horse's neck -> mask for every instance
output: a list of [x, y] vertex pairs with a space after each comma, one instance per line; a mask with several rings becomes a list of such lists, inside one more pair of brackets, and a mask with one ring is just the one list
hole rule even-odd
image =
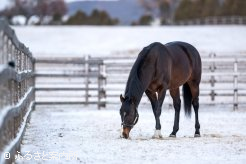
[[141, 80], [140, 82], [138, 78], [137, 80], [132, 80], [128, 83], [127, 88], [125, 95], [125, 96], [130, 98], [134, 97], [136, 106], [138, 106], [141, 100], [142, 96], [144, 92], [144, 89], [141, 83]]

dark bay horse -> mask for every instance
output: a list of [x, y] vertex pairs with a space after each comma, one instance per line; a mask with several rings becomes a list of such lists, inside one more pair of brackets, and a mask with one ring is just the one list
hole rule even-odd
[[169, 137], [176, 137], [176, 134], [179, 129], [179, 120], [181, 103], [179, 87], [183, 84], [183, 89], [184, 107], [186, 116], [191, 116], [191, 106], [193, 106], [195, 113], [195, 137], [200, 137], [200, 126], [198, 117], [199, 101], [199, 86], [201, 79], [201, 59], [198, 51], [190, 44], [183, 42], [171, 42], [164, 45], [160, 43], [156, 42], [144, 48], [139, 54], [131, 70], [127, 83], [124, 97], [120, 94], [120, 99], [122, 103], [120, 110], [121, 119], [123, 128], [122, 137], [128, 138], [130, 131], [137, 122], [139, 117], [137, 109], [143, 94], [145, 92], [151, 103], [156, 122], [154, 138], [161, 138], [161, 129], [160, 118], [162, 105], [167, 91], [169, 89], [175, 111], [175, 116], [173, 130]]

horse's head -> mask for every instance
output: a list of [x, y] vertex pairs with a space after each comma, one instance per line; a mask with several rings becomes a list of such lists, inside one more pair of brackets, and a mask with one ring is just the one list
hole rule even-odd
[[130, 131], [138, 121], [139, 116], [138, 113], [137, 108], [135, 102], [136, 102], [134, 97], [128, 98], [130, 97], [125, 97], [125, 98], [121, 95], [120, 94], [120, 99], [122, 103], [120, 110], [121, 119], [123, 128], [123, 131], [121, 136], [127, 139], [129, 136]]

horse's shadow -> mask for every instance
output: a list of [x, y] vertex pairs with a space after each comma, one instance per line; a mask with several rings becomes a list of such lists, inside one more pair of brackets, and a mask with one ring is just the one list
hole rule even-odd
[[[151, 141], [157, 140], [155, 141], [162, 140], [170, 141], [177, 140], [193, 139], [209, 139], [209, 138], [213, 139], [220, 138], [224, 138], [225, 136], [223, 137], [222, 135], [218, 134], [205, 134], [200, 137], [189, 136], [185, 135], [184, 136], [174, 137], [164, 136], [160, 138], [154, 138], [150, 136], [143, 136], [137, 137], [137, 136], [132, 138], [130, 137], [129, 136], [128, 140], [135, 141], [149, 141], [153, 140]], [[234, 136], [230, 136], [233, 137], [238, 137], [240, 136], [232, 135]], [[120, 137], [119, 137], [119, 139], [124, 139]]]

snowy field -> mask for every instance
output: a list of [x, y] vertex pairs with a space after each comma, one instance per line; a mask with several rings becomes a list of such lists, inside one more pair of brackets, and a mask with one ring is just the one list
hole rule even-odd
[[19, 39], [28, 46], [35, 56], [83, 56], [89, 54], [93, 56], [104, 55], [113, 55], [118, 53], [116, 52], [126, 52], [133, 51], [135, 56], [144, 46], [146, 46], [153, 42], [157, 42], [165, 43], [173, 41], [185, 41], [190, 43], [197, 47], [200, 52], [210, 53], [211, 52], [216, 52], [225, 54], [246, 53], [246, 30], [245, 26], [175, 26], [153, 27], [106, 27], [84, 26], [80, 27], [78, 26], [66, 27], [53, 26], [37, 27], [14, 27], [15, 30]]
[[[201, 130], [202, 138], [193, 138], [194, 132], [194, 116], [190, 119], [185, 119], [183, 111], [181, 112], [180, 129], [176, 138], [169, 138], [168, 136], [172, 130], [174, 114], [174, 110], [169, 110], [163, 109], [161, 119], [163, 139], [152, 139], [155, 124], [154, 117], [149, 105], [144, 106], [139, 109], [140, 118], [138, 123], [130, 133], [131, 139], [128, 140], [120, 138], [120, 118], [117, 106], [101, 110], [97, 110], [96, 106], [91, 106], [87, 107], [81, 106], [62, 106], [54, 107], [42, 106], [37, 106], [35, 111], [32, 112], [31, 119], [24, 137], [22, 147], [22, 156], [31, 157], [30, 161], [19, 159], [17, 163], [90, 163], [120, 164], [122, 163], [136, 164], [141, 163], [146, 164], [151, 163], [164, 164], [162, 163], [187, 164], [196, 163], [237, 164], [246, 162], [246, 128], [245, 124], [246, 116], [246, 112], [241, 111], [235, 112], [217, 107], [201, 107], [200, 118]], [[51, 153], [57, 153], [56, 159], [43, 161], [39, 159], [43, 157], [43, 152], [46, 158], [51, 158]], [[66, 160], [66, 156], [58, 158], [60, 153], [71, 154], [70, 160]], [[38, 159], [36, 152], [41, 153]]]

